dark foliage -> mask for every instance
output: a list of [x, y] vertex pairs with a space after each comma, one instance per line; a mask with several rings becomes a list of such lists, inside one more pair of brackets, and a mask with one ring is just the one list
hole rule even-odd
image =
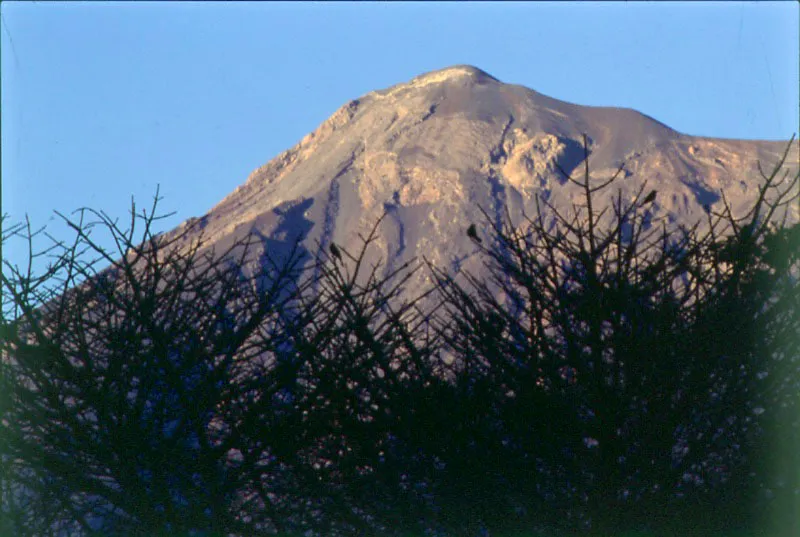
[[[780, 176], [783, 160], [765, 178], [758, 201], [744, 218], [735, 218], [726, 201], [721, 212], [706, 209], [707, 222], [672, 231], [654, 224], [647, 210], [656, 192], [598, 211], [591, 204], [596, 191], [612, 186], [614, 179], [598, 183], [589, 174], [588, 149], [582, 179], [566, 178], [583, 188], [585, 204], [566, 211], [541, 201], [536, 215], [515, 223], [485, 218], [493, 233], [479, 239], [474, 224], [467, 231], [490, 277], [449, 273], [428, 265], [436, 285], [408, 299], [407, 285], [418, 264], [406, 264], [389, 272], [382, 265], [366, 266], [379, 221], [358, 253], [330, 244], [330, 258], [306, 259], [300, 246], [280, 249], [289, 254], [274, 259], [267, 245], [243, 238], [222, 253], [186, 242], [191, 227], [164, 238], [149, 231], [158, 218], [133, 211], [129, 230], [123, 231], [103, 213], [81, 211], [74, 244], [58, 243], [36, 255], [30, 226], [4, 231], [3, 240], [27, 238], [32, 258], [48, 254], [53, 261], [42, 276], [7, 265], [3, 271], [0, 455], [3, 458], [1, 535], [505, 535], [648, 532], [655, 534], [703, 535], [761, 528], [789, 536], [797, 529], [800, 466], [800, 225], [775, 225], [777, 212], [795, 200], [799, 177]], [[91, 238], [93, 227], [109, 232], [119, 251], [111, 254]], [[134, 240], [136, 224], [144, 226], [141, 240]]]
[[[587, 156], [584, 180], [569, 179], [584, 189], [586, 203], [568, 216], [547, 203], [520, 227], [493, 224], [493, 244], [480, 247], [490, 279], [462, 275], [460, 281], [432, 267], [446, 300], [441, 333], [461, 363], [455, 386], [465, 385], [460, 405], [482, 409], [480, 437], [496, 441], [494, 451], [482, 446], [473, 469], [489, 477], [482, 490], [521, 491], [530, 509], [517, 518], [524, 529], [545, 518], [551, 527], [591, 530], [604, 536], [625, 530], [664, 531], [705, 533], [768, 526], [779, 531], [797, 502], [796, 454], [768, 469], [763, 463], [776, 456], [775, 444], [800, 447], [797, 409], [800, 378], [798, 303], [798, 226], [774, 228], [768, 224], [783, 205], [796, 202], [797, 178], [779, 177], [782, 161], [765, 181], [752, 212], [736, 220], [725, 202], [725, 211], [710, 217], [703, 233], [699, 226], [670, 232], [650, 225], [643, 206], [652, 201], [653, 193], [624, 205], [620, 196], [606, 221], [591, 207], [592, 194], [614, 180], [595, 185], [589, 176]], [[778, 494], [787, 503], [779, 514], [770, 498]], [[501, 520], [508, 522], [515, 516], [501, 511]], [[764, 195], [779, 190], [768, 205]], [[514, 504], [504, 497], [506, 512]]]

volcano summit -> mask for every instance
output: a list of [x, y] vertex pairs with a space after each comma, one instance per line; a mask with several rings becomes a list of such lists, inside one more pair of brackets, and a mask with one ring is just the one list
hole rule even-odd
[[[427, 73], [384, 90], [374, 91], [348, 102], [298, 143], [251, 173], [245, 182], [202, 217], [200, 223], [209, 245], [225, 245], [247, 233], [257, 233], [271, 244], [291, 242], [301, 237], [308, 252], [327, 251], [332, 241], [348, 249], [359, 244], [358, 236], [387, 211], [376, 242], [382, 259], [390, 266], [422, 255], [439, 266], [457, 268], [471, 265], [473, 245], [464, 232], [472, 222], [486, 225], [481, 209], [497, 220], [507, 213], [515, 220], [535, 213], [538, 196], [567, 211], [584, 194], [559, 171], [582, 173], [584, 156], [583, 135], [587, 137], [592, 180], [609, 179], [623, 163], [625, 169], [614, 186], [597, 193], [597, 207], [606, 207], [619, 188], [628, 200], [645, 182], [660, 193], [651, 211], [671, 224], [691, 224], [704, 217], [703, 205], [719, 210], [723, 190], [736, 213], [752, 206], [760, 181], [758, 161], [766, 171], [779, 159], [787, 142], [725, 140], [684, 135], [643, 114], [630, 109], [582, 106], [563, 102], [519, 85], [506, 84], [475, 67], [461, 65]], [[798, 147], [793, 147], [786, 164], [793, 172], [798, 167]], [[792, 208], [791, 219], [798, 219], [797, 207]]]

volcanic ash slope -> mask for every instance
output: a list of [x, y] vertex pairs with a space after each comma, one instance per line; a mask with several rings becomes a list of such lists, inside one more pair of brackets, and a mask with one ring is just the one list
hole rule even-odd
[[[508, 213], [517, 221], [523, 212], [533, 216], [537, 196], [546, 198], [569, 214], [573, 202], [583, 202], [582, 191], [564, 178], [559, 168], [580, 179], [583, 172], [583, 135], [588, 136], [590, 172], [594, 182], [609, 178], [624, 161], [626, 169], [614, 186], [596, 195], [595, 208], [610, 204], [619, 187], [629, 199], [645, 181], [659, 192], [652, 211], [672, 224], [691, 224], [704, 217], [703, 203], [720, 209], [722, 190], [740, 214], [753, 203], [761, 181], [756, 167], [760, 159], [765, 170], [776, 164], [787, 142], [721, 140], [684, 135], [643, 114], [629, 109], [581, 106], [553, 99], [525, 87], [503, 83], [472, 66], [456, 66], [418, 76], [406, 83], [369, 93], [344, 105], [311, 134], [252, 173], [246, 182], [216, 205], [200, 222], [208, 244], [224, 246], [244, 234], [255, 233], [272, 253], [281, 253], [299, 236], [309, 254], [327, 248], [331, 241], [352, 250], [362, 244], [358, 233], [364, 233], [386, 211], [371, 259], [382, 259], [389, 268], [414, 257], [424, 257], [444, 268], [480, 270], [474, 246], [464, 232], [473, 221], [481, 234], [486, 226], [481, 207], [495, 220]], [[789, 165], [794, 173], [798, 166], [798, 144], [790, 152]], [[799, 209], [793, 205], [791, 217], [797, 221]]]

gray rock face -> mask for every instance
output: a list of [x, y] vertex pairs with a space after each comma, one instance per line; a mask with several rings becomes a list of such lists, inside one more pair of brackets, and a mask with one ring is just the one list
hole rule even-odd
[[[786, 147], [786, 142], [740, 141], [696, 137], [681, 134], [647, 116], [630, 109], [579, 106], [554, 99], [521, 86], [505, 84], [472, 66], [455, 66], [418, 76], [410, 81], [367, 94], [344, 105], [311, 134], [252, 173], [246, 181], [201, 218], [207, 244], [223, 246], [243, 234], [256, 233], [274, 253], [301, 236], [308, 252], [328, 251], [331, 241], [350, 250], [361, 244], [359, 237], [387, 210], [372, 257], [391, 266], [422, 255], [442, 268], [477, 267], [474, 244], [465, 234], [470, 223], [477, 223], [479, 236], [486, 226], [480, 207], [497, 219], [508, 212], [517, 221], [523, 213], [535, 214], [537, 196], [543, 196], [566, 211], [583, 198], [579, 188], [565, 180], [558, 168], [579, 176], [583, 173], [583, 135], [588, 136], [590, 172], [594, 181], [608, 179], [624, 161], [625, 171], [616, 184], [597, 195], [595, 207], [605, 207], [621, 188], [624, 197], [631, 197], [645, 181], [660, 194], [653, 206], [654, 216], [665, 216], [669, 222], [690, 224], [704, 218], [703, 204], [719, 209], [723, 190], [737, 212], [751, 205], [761, 183], [756, 164], [770, 170]], [[798, 168], [798, 147], [795, 143], [789, 158], [791, 170]], [[790, 218], [798, 220], [797, 205], [790, 207]]]

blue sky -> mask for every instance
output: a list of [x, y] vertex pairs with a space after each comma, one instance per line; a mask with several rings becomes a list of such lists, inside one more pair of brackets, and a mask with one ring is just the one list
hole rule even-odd
[[[632, 107], [688, 134], [745, 139], [787, 139], [798, 130], [800, 6], [788, 2], [450, 3], [92, 3], [2, 2], [2, 211], [18, 222], [27, 213], [35, 225], [48, 224], [56, 236], [69, 236], [50, 218], [54, 210], [66, 212], [86, 205], [125, 219], [132, 194], [140, 206], [149, 205], [158, 183], [164, 198], [160, 210], [178, 214], [162, 222], [158, 230], [169, 229], [189, 217], [203, 214], [245, 180], [248, 174], [315, 128], [346, 101], [434, 69], [463, 63], [477, 66], [503, 81], [521, 84], [558, 99], [580, 104]], [[17, 243], [5, 245], [4, 255], [14, 261], [25, 250]]]

